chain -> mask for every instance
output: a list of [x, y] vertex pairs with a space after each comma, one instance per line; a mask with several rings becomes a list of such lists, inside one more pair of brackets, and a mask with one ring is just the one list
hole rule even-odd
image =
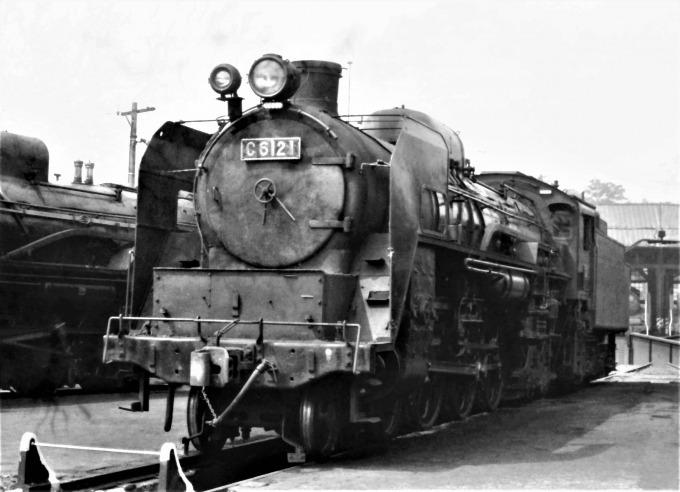
[[202, 396], [206, 403], [212, 415], [214, 421], [215, 420], [217, 419], [217, 416], [211, 404], [208, 399], [207, 395], [205, 391], [205, 387], [201, 387], [201, 392]]

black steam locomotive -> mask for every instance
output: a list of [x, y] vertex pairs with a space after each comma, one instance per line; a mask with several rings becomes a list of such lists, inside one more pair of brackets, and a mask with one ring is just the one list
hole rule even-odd
[[[370, 429], [383, 438], [393, 437], [404, 421], [422, 430], [442, 418], [465, 419], [475, 405], [493, 411], [504, 396], [533, 397], [604, 374], [613, 362], [615, 333], [627, 329], [628, 278], [623, 266], [623, 246], [607, 237], [606, 226], [592, 205], [522, 173], [474, 174], [457, 133], [423, 113], [403, 108], [380, 111], [368, 116], [341, 119], [336, 112], [341, 65], [319, 61], [289, 61], [267, 54], [254, 62], [247, 79], [262, 103], [243, 113], [237, 92], [242, 78], [233, 65], [219, 65], [210, 73], [210, 84], [229, 105], [229, 117], [212, 136], [168, 122], [154, 136], [141, 164], [136, 249], [140, 282], [154, 281], [152, 290], [137, 291], [136, 305], [154, 315], [111, 319], [103, 360], [129, 362], [169, 383], [169, 410], [176, 386], [191, 384], [187, 415], [190, 438], [204, 452], [220, 448], [227, 439], [256, 427], [276, 430], [289, 442], [317, 456], [332, 454], [352, 428]], [[180, 190], [193, 191], [200, 243], [183, 246], [177, 239], [175, 199]], [[154, 262], [171, 266], [181, 259], [183, 267], [150, 268]], [[166, 429], [171, 425], [172, 411], [167, 412]]]
[[[84, 388], [96, 390], [119, 385], [118, 368], [101, 365], [102, 335], [108, 317], [125, 309], [130, 253], [134, 244], [136, 189], [118, 185], [93, 185], [93, 164], [76, 161], [75, 177], [71, 185], [48, 182], [49, 153], [45, 144], [37, 138], [2, 132], [0, 136], [0, 388], [27, 394], [48, 393], [60, 386], [80, 384]], [[185, 228], [194, 228], [191, 203], [186, 200], [179, 220]], [[83, 166], [87, 172], [83, 179]]]

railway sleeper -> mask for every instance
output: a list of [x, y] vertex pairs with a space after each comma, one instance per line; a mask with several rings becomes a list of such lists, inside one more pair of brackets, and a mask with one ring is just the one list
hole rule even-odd
[[[120, 483], [153, 479], [157, 475], [157, 492], [184, 491], [194, 491], [193, 485], [189, 482], [178, 457], [174, 444], [170, 443], [165, 443], [159, 452], [115, 449], [40, 443], [34, 433], [26, 432], [22, 438], [20, 446], [20, 458], [17, 487], [22, 490], [44, 490], [47, 485], [51, 491], [87, 489]], [[55, 472], [47, 463], [41, 451], [40, 447], [52, 447], [87, 451], [155, 455], [159, 457], [159, 465], [145, 465], [138, 467], [108, 472], [68, 481], [61, 481]]]
[[[266, 471], [276, 471], [290, 466], [284, 459], [286, 453], [292, 451], [291, 447], [280, 439], [270, 438], [244, 444], [222, 450], [212, 461], [197, 453], [180, 457], [173, 443], [165, 443], [159, 451], [142, 451], [40, 443], [35, 434], [27, 432], [23, 435], [20, 445], [20, 460], [16, 488], [23, 491], [40, 490], [50, 490], [54, 492], [65, 490], [96, 490], [113, 488], [129, 490], [156, 490], [160, 492], [188, 492], [197, 489], [208, 489], [253, 477], [263, 469], [261, 464], [253, 466], [255, 456], [267, 461]], [[74, 479], [62, 479], [47, 462], [41, 452], [42, 447], [55, 447], [88, 452], [109, 452], [129, 454], [141, 454], [158, 457], [158, 463], [147, 462], [137, 466], [121, 468], [115, 467]], [[215, 477], [211, 465], [216, 461], [233, 464], [222, 477]], [[216, 484], [215, 480], [224, 480]]]

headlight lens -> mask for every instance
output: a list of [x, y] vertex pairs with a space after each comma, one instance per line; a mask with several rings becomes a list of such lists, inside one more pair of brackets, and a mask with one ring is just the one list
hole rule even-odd
[[300, 86], [300, 72], [293, 63], [283, 59], [280, 55], [274, 54], [266, 54], [254, 62], [248, 75], [250, 85], [255, 94], [262, 98], [267, 102], [274, 101], [284, 101], [295, 95]]
[[263, 59], [255, 64], [252, 69], [250, 75], [251, 86], [254, 92], [261, 97], [272, 97], [279, 93], [284, 87], [286, 80], [286, 71], [280, 63], [272, 59]]
[[215, 85], [221, 88], [225, 88], [228, 87], [232, 79], [230, 73], [226, 70], [221, 70], [216, 73], [215, 78]]
[[222, 95], [231, 94], [235, 94], [241, 83], [241, 76], [238, 70], [230, 64], [221, 64], [212, 69], [209, 79], [209, 83], [214, 91]]

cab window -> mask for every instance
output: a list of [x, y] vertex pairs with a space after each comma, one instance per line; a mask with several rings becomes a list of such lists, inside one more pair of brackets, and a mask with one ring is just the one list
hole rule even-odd
[[594, 242], [594, 234], [595, 218], [591, 216], [587, 215], [582, 215], [583, 219], [583, 244], [582, 246], [584, 251], [590, 251]]
[[554, 237], [568, 239], [572, 237], [574, 233], [578, 234], [578, 228], [575, 232], [573, 227], [578, 227], [577, 221], [578, 217], [571, 205], [564, 203], [555, 203], [548, 206], [551, 213], [552, 231]]
[[553, 233], [555, 237], [560, 237], [567, 238], [571, 237], [573, 224], [572, 223], [573, 218], [571, 212], [562, 210], [563, 211], [556, 211], [553, 215]]

